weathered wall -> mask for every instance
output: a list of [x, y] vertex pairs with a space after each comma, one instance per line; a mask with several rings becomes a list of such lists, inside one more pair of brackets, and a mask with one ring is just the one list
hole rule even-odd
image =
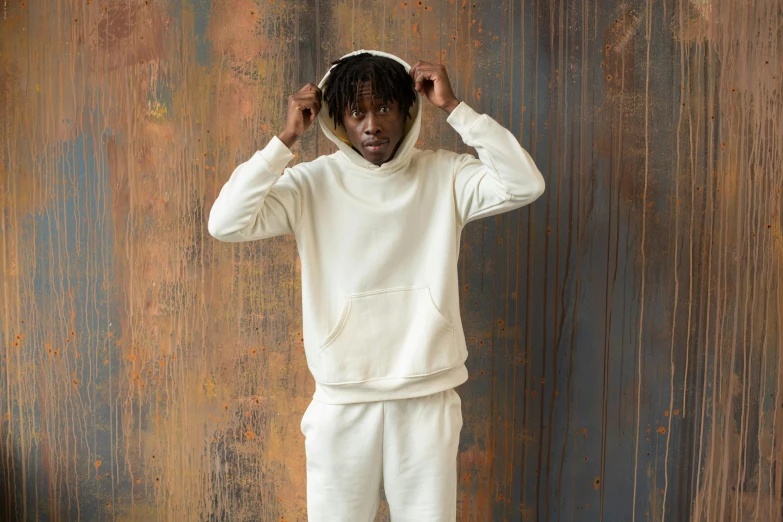
[[[283, 128], [286, 95], [321, 77], [331, 60], [354, 48], [374, 48], [446, 65], [459, 97], [509, 127], [532, 153], [549, 183], [547, 193], [531, 207], [467, 226], [460, 261], [463, 319], [469, 339], [471, 380], [460, 388], [466, 420], [460, 447], [459, 521], [578, 520], [780, 520], [783, 488], [783, 376], [780, 352], [782, 308], [780, 211], [783, 153], [782, 0], [552, 1], [286, 2], [279, 0], [6, 0], [0, 27], [0, 402], [0, 520], [304, 520], [305, 467], [300, 418], [314, 389], [302, 353], [298, 257], [292, 235], [239, 246], [218, 243], [205, 230], [209, 207], [232, 170]], [[420, 147], [466, 150], [439, 110], [427, 106]], [[296, 147], [298, 163], [335, 149], [323, 136], [311, 130]]]

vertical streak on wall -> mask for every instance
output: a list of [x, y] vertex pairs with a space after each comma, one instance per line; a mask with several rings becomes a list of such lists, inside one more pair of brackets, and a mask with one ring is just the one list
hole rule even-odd
[[780, 428], [779, 423], [781, 363], [780, 358], [780, 239], [781, 143], [780, 100], [783, 84], [781, 80], [781, 2], [772, 2], [749, 6], [725, 1], [702, 6], [707, 23], [703, 32], [711, 59], [710, 68], [717, 80], [708, 90], [715, 93], [709, 109], [711, 133], [715, 136], [714, 163], [708, 174], [716, 180], [714, 192], [714, 213], [719, 223], [713, 246], [705, 255], [719, 262], [712, 295], [707, 304], [715, 310], [714, 357], [707, 371], [712, 373], [714, 384], [706, 403], [712, 416], [710, 439], [699, 447], [698, 463], [704, 463], [695, 493], [693, 520], [779, 519], [781, 515], [780, 458]]

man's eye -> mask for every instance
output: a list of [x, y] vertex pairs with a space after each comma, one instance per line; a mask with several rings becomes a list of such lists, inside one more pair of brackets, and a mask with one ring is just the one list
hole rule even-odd
[[351, 112], [352, 116], [357, 117], [359, 116], [359, 112], [355, 110]]
[[382, 109], [387, 109], [387, 111], [391, 109], [389, 107], [385, 107], [385, 106], [380, 109], [384, 110]]

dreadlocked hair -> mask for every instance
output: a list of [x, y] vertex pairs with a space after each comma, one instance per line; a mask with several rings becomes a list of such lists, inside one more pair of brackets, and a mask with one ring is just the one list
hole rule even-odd
[[333, 119], [336, 130], [337, 125], [343, 125], [343, 116], [345, 108], [354, 105], [357, 101], [360, 82], [368, 81], [372, 82], [372, 93], [385, 102], [397, 101], [401, 112], [406, 118], [412, 118], [409, 112], [416, 99], [413, 80], [402, 64], [390, 58], [365, 52], [339, 59], [332, 62], [333, 67], [323, 89], [324, 99], [329, 108], [329, 116]]

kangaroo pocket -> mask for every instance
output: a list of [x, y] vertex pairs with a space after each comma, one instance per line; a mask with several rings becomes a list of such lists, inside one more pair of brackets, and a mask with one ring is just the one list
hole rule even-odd
[[353, 383], [386, 378], [400, 378], [421, 376], [447, 369], [460, 362], [453, 324], [444, 317], [434, 303], [429, 286], [386, 289], [345, 296], [338, 322], [324, 340], [319, 349], [320, 375], [318, 381], [328, 384]]

